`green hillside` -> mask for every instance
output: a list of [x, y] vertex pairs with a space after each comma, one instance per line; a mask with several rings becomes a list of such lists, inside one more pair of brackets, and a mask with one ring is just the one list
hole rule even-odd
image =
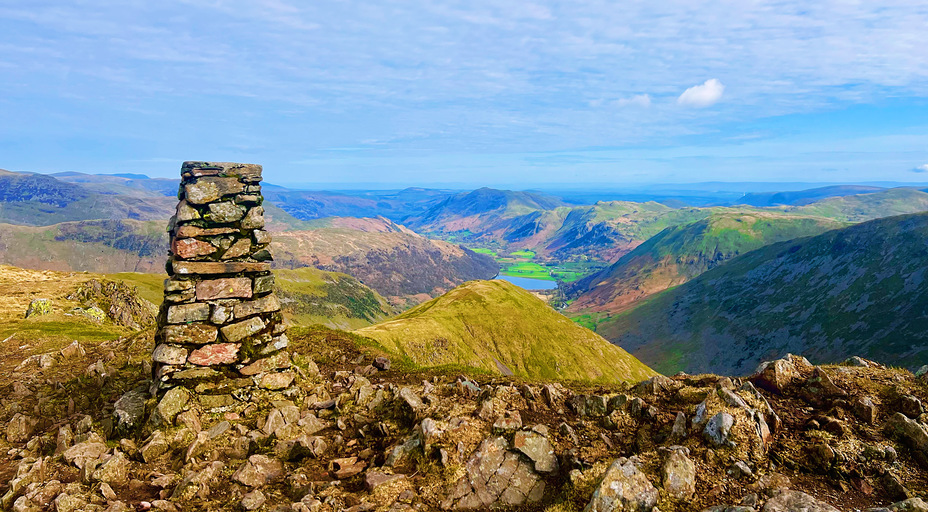
[[770, 245], [734, 259], [685, 284], [657, 295], [634, 308], [597, 324], [597, 332], [666, 374], [678, 371], [747, 374], [761, 361], [773, 359], [788, 352], [805, 355], [815, 362], [836, 362], [855, 354], [889, 364], [913, 367], [928, 363], [928, 235], [928, 213], [880, 219], [802, 239]]
[[604, 383], [636, 382], [654, 375], [653, 371], [621, 349], [610, 344], [594, 333], [576, 325], [531, 294], [505, 281], [494, 280], [468, 282], [437, 298], [413, 308], [392, 320], [356, 331], [360, 335], [372, 338], [389, 351], [403, 355], [422, 366], [462, 365], [500, 374], [511, 374], [530, 379], [587, 381]]
[[919, 190], [907, 188], [895, 188], [880, 192], [828, 198], [808, 205], [784, 208], [783, 211], [831, 218], [836, 220], [850, 222], [862, 222], [879, 218], [928, 211], [928, 193]]
[[845, 227], [847, 224], [824, 218], [751, 211], [747, 212], [722, 211], [698, 221], [665, 229], [636, 248], [603, 271], [578, 281], [568, 288], [567, 294], [576, 299], [569, 308], [569, 312], [599, 312], [616, 313], [633, 306], [638, 301], [650, 295], [681, 284], [734, 257], [772, 243], [819, 234], [827, 230]]

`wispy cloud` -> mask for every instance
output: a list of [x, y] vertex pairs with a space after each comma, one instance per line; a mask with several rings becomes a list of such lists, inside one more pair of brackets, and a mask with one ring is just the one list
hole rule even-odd
[[693, 86], [685, 90], [677, 99], [677, 103], [681, 105], [700, 108], [708, 107], [718, 102], [722, 97], [724, 93], [725, 87], [718, 79], [713, 78], [706, 81], [700, 85]]
[[928, 172], [928, 164], [924, 164], [922, 165], [917, 166], [911, 170], [913, 171], [911, 172], [920, 173], [924, 173]]
[[928, 98], [928, 4], [899, 0], [805, 2], [794, 0], [696, 4], [682, 0], [617, 4], [604, 0], [588, 0], [566, 4], [552, 0], [446, 0], [439, 2], [412, 0], [305, 2], [293, 0], [164, 0], [157, 2], [9, 0], [0, 4], [0, 22], [5, 126], [0, 135], [10, 141], [32, 136], [35, 146], [21, 145], [24, 159], [29, 147], [45, 147], [50, 133], [74, 132], [96, 136], [103, 148], [108, 137], [131, 137], [138, 142], [125, 146], [163, 151], [179, 144], [214, 144], [218, 151], [226, 140], [250, 140], [270, 154], [288, 153], [281, 161], [296, 161], [319, 149], [364, 147], [373, 139], [381, 150], [424, 151], [485, 151], [492, 154], [602, 146], [671, 145], [682, 138], [719, 133], [722, 140], [753, 129], [730, 126], [787, 114], [831, 111], [888, 98]]
[[646, 108], [651, 106], [651, 97], [647, 94], [639, 94], [627, 98], [623, 98], [616, 100], [615, 104], [620, 107], [633, 106]]

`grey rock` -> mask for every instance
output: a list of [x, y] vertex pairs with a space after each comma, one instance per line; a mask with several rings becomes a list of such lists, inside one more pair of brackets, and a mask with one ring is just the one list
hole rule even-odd
[[374, 358], [373, 365], [374, 367], [381, 371], [385, 371], [389, 370], [391, 366], [391, 362], [389, 358], [381, 356]]
[[858, 356], [852, 356], [841, 363], [842, 366], [857, 367], [863, 367], [865, 368], [870, 366], [868, 362], [864, 359]]
[[74, 465], [79, 468], [83, 468], [88, 461], [95, 460], [99, 458], [109, 450], [102, 440], [93, 439], [79, 443], [67, 449], [62, 455], [68, 463]]
[[912, 498], [894, 503], [885, 507], [867, 509], [867, 512], [928, 512], [928, 504], [920, 498]]
[[523, 425], [519, 411], [504, 411], [496, 420], [493, 425], [494, 430], [507, 431], [520, 429]]
[[889, 419], [884, 426], [884, 430], [888, 436], [893, 437], [900, 440], [912, 449], [915, 456], [923, 465], [928, 465], [928, 428], [916, 421], [908, 418], [900, 412], [896, 412]]
[[169, 451], [170, 451], [170, 444], [162, 431], [156, 429], [144, 443], [142, 447], [139, 451], [143, 461], [149, 464]]
[[113, 456], [97, 468], [92, 475], [92, 480], [111, 484], [122, 485], [126, 483], [128, 478], [130, 462], [120, 450], [115, 450]]
[[245, 209], [231, 202], [221, 202], [219, 203], [213, 203], [209, 204], [209, 215], [211, 221], [219, 223], [231, 223], [241, 220], [245, 215]]
[[420, 419], [426, 408], [424, 404], [417, 394], [408, 387], [403, 387], [398, 391], [398, 396], [402, 402], [403, 406], [407, 409], [407, 413], [415, 419]]
[[762, 509], [762, 512], [840, 512], [836, 508], [826, 503], [819, 501], [807, 494], [798, 491], [786, 490], [781, 490], [767, 501]]
[[682, 411], [677, 413], [676, 417], [673, 424], [671, 434], [671, 438], [675, 440], [680, 440], [684, 439], [687, 435], [687, 424], [686, 415]]
[[513, 447], [517, 450], [521, 452], [534, 462], [534, 466], [535, 470], [541, 473], [548, 473], [556, 471], [558, 467], [557, 458], [553, 447], [546, 436], [536, 432], [523, 430], [516, 432], [513, 442]]
[[145, 411], [145, 406], [149, 396], [146, 386], [140, 386], [123, 394], [114, 404], [114, 413], [116, 420], [116, 426], [117, 432], [124, 434], [133, 430], [141, 424]]
[[442, 507], [458, 509], [479, 509], [503, 506], [516, 506], [540, 501], [543, 496], [545, 486], [544, 482], [531, 466], [516, 454], [508, 450], [508, 443], [503, 437], [492, 437], [483, 441], [465, 465], [466, 473], [452, 488]]
[[591, 500], [583, 512], [650, 512], [657, 504], [659, 495], [658, 491], [641, 471], [629, 460], [623, 458], [615, 461], [606, 472], [601, 482], [594, 492]]
[[725, 412], [719, 412], [708, 421], [703, 431], [706, 438], [716, 446], [735, 446], [735, 444], [730, 438], [731, 429], [734, 425], [734, 416]]
[[384, 463], [384, 466], [389, 467], [400, 464], [408, 457], [423, 446], [420, 436], [413, 434], [406, 439], [403, 443], [393, 447], [389, 452]]

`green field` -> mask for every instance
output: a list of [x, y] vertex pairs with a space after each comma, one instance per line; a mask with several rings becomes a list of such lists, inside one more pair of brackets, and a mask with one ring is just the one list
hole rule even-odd
[[554, 262], [540, 263], [533, 261], [538, 254], [534, 251], [526, 249], [501, 254], [496, 250], [483, 247], [478, 248], [468, 248], [474, 252], [491, 256], [500, 264], [500, 275], [554, 281], [572, 282], [605, 268], [606, 264], [598, 261]]

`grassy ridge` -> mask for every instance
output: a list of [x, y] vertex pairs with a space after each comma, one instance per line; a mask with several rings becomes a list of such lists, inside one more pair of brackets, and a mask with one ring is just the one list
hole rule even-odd
[[471, 281], [442, 296], [420, 305], [389, 321], [355, 331], [360, 335], [374, 339], [388, 351], [399, 354], [422, 366], [462, 365], [494, 373], [510, 373], [525, 378], [549, 380], [572, 380], [592, 382], [635, 382], [653, 375], [653, 371], [621, 349], [611, 345], [593, 332], [578, 326], [529, 293], [505, 281]]

